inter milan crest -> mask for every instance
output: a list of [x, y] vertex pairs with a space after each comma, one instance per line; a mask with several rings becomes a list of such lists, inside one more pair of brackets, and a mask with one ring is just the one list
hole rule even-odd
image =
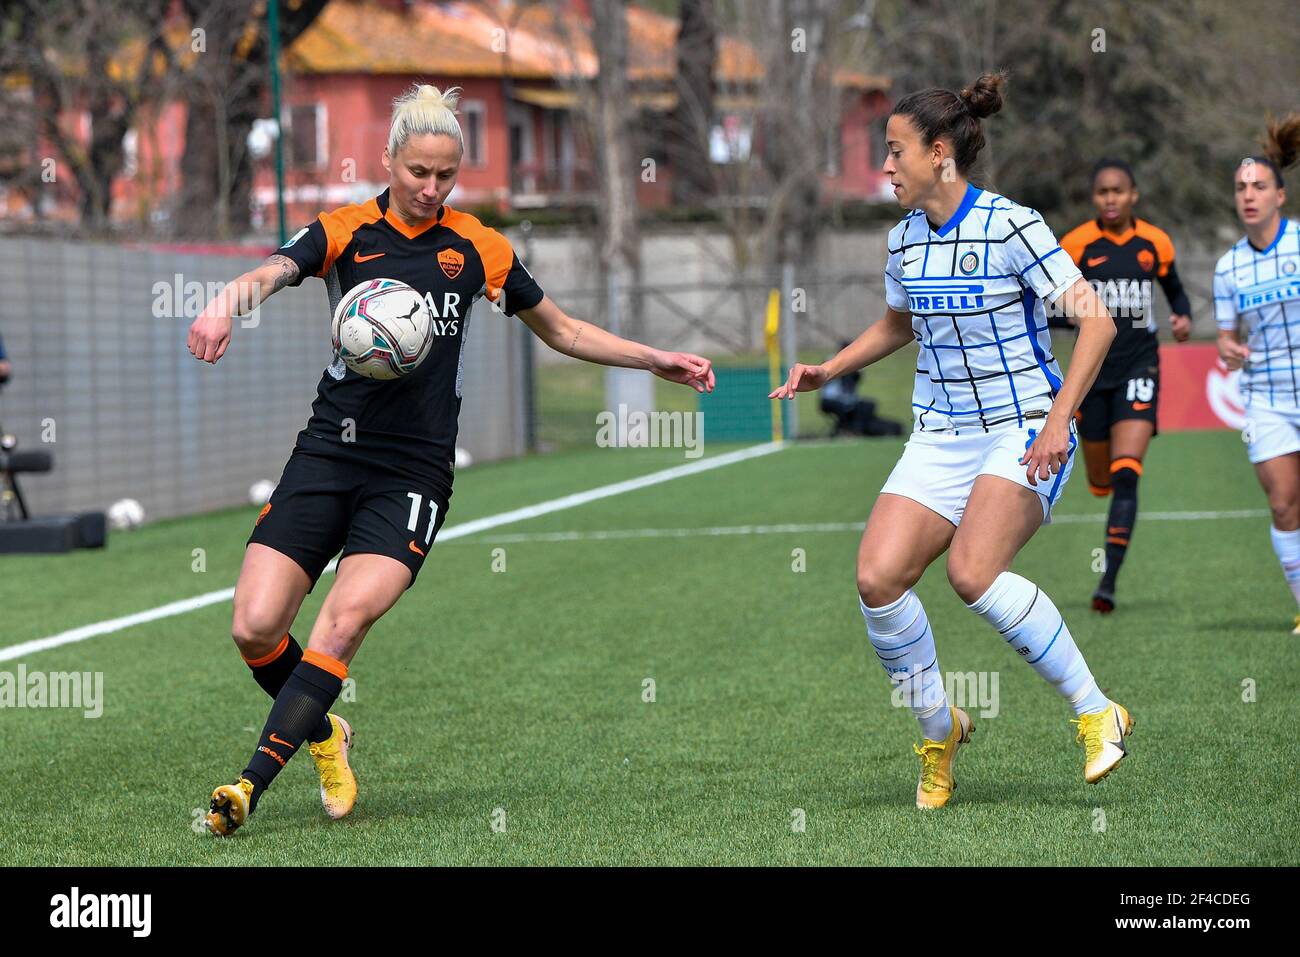
[[1282, 265], [1282, 272], [1288, 275], [1296, 273], [1297, 268], [1297, 263], [1293, 260], [1288, 260]]
[[972, 251], [962, 256], [959, 265], [960, 271], [965, 275], [970, 275], [977, 269], [979, 261], [978, 255]]

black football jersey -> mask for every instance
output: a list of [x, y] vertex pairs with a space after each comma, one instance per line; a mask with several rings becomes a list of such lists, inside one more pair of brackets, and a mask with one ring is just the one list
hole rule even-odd
[[1159, 282], [1174, 313], [1190, 315], [1190, 306], [1174, 266], [1174, 247], [1168, 235], [1148, 222], [1135, 218], [1133, 227], [1121, 235], [1105, 232], [1096, 220], [1087, 222], [1068, 233], [1061, 241], [1061, 246], [1074, 260], [1083, 275], [1094, 287], [1116, 323], [1117, 333], [1096, 380], [1095, 388], [1115, 387], [1135, 374], [1155, 376], [1158, 368], [1158, 344], [1155, 321], [1150, 307], [1152, 279]]
[[445, 483], [450, 490], [464, 371], [463, 354], [472, 305], [483, 296], [508, 315], [537, 306], [544, 294], [502, 234], [481, 224], [474, 216], [441, 205], [435, 218], [414, 226], [404, 223], [390, 206], [387, 190], [366, 202], [322, 213], [276, 252], [296, 262], [301, 273], [294, 286], [310, 275], [325, 279], [331, 315], [344, 295], [358, 284], [383, 277], [404, 282], [423, 295], [434, 325], [431, 351], [419, 367], [404, 377], [383, 381], [360, 376], [337, 359], [323, 373], [308, 424], [298, 437], [298, 448], [382, 467], [400, 474]]

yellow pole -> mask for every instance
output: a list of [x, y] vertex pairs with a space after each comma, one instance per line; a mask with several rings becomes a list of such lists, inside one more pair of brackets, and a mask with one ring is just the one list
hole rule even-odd
[[[780, 291], [774, 288], [770, 292], [767, 307], [765, 329], [765, 341], [769, 362], [769, 376], [772, 390], [778, 388], [785, 380], [781, 366], [781, 358], [778, 337], [780, 322]], [[775, 400], [772, 404], [772, 438], [774, 442], [782, 441], [783, 435], [782, 400]]]

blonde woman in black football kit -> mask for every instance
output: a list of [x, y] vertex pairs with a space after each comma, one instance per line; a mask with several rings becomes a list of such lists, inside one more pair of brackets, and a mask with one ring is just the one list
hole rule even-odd
[[[605, 365], [639, 368], [702, 392], [713, 390], [714, 377], [709, 360], [687, 353], [667, 352], [626, 340], [567, 315], [544, 294], [503, 235], [445, 204], [463, 158], [463, 136], [454, 112], [458, 93], [425, 85], [396, 99], [383, 160], [390, 186], [371, 200], [320, 214], [259, 267], [240, 277], [209, 303], [190, 328], [189, 349], [196, 358], [215, 364], [230, 344], [231, 318], [311, 274], [326, 280], [331, 307], [356, 284], [381, 277], [402, 281], [422, 294], [436, 318], [433, 348], [418, 369], [394, 381], [378, 381], [361, 376], [336, 361], [322, 376], [310, 420], [298, 439], [278, 486], [253, 528], [234, 595], [232, 635], [255, 680], [275, 700], [256, 749], [236, 781], [213, 790], [207, 822], [212, 833], [227, 836], [243, 824], [286, 762], [306, 741], [320, 773], [322, 801], [330, 818], [341, 818], [353, 808], [358, 787], [347, 757], [353, 736], [347, 721], [330, 713], [352, 659], [370, 628], [413, 583], [448, 510], [461, 390], [461, 359], [471, 305], [481, 296], [517, 316], [546, 344], [566, 355]], [[305, 652], [288, 632], [304, 599], [339, 549], [338, 574], [317, 616]]]

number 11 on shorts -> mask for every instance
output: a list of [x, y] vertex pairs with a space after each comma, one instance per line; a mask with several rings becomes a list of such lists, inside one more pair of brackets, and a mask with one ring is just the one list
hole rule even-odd
[[[407, 497], [411, 499], [411, 510], [407, 529], [414, 533], [417, 529], [422, 496], [414, 492], [409, 492]], [[437, 514], [437, 502], [430, 497], [429, 502], [429, 519], [424, 541], [425, 546], [429, 546], [435, 525]]]

